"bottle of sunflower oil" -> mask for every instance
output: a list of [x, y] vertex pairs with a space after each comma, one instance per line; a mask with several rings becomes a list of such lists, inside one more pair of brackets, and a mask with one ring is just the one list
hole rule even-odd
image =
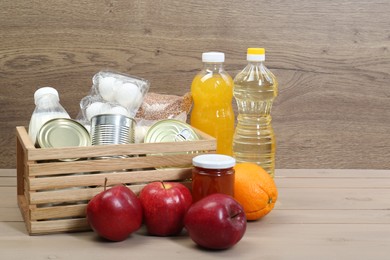
[[248, 64], [242, 71], [238, 73], [234, 79], [234, 87], [233, 92], [238, 108], [237, 124], [233, 139], [233, 155], [237, 162], [252, 162], [257, 164], [265, 170], [273, 177], [275, 165], [275, 138], [273, 129], [271, 123], [271, 116], [270, 114], [273, 102], [278, 92], [278, 86], [276, 78], [270, 70], [264, 65], [265, 57], [265, 52], [264, 48], [248, 48], [247, 53], [247, 58]]
[[234, 122], [235, 118], [232, 106], [233, 96], [233, 81], [230, 75], [225, 71], [223, 66], [225, 58], [224, 52], [207, 52], [202, 54], [203, 69], [196, 75], [192, 82], [191, 88], [191, 92], [194, 102], [190, 118], [190, 124], [194, 127], [216, 138], [217, 142], [217, 148], [216, 153], [232, 156], [232, 144], [234, 129]]

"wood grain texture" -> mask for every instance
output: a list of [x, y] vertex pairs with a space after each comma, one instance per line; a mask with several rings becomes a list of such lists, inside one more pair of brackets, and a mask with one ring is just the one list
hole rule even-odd
[[[92, 231], [88, 232], [67, 233], [33, 236], [29, 236], [15, 200], [15, 187], [1, 186], [2, 179], [13, 177], [15, 182], [15, 170], [0, 170], [0, 196], [5, 199], [0, 200], [0, 247], [3, 259], [26, 259], [26, 254], [31, 259], [104, 259], [108, 257], [119, 259], [129, 259], [129, 255], [135, 259], [216, 259], [327, 259], [388, 259], [388, 246], [390, 242], [390, 220], [389, 211], [390, 185], [390, 170], [371, 170], [277, 169], [275, 179], [279, 194], [274, 210], [261, 220], [248, 222], [245, 235], [237, 245], [228, 250], [216, 251], [202, 250], [194, 244], [185, 232], [179, 236], [164, 238], [147, 235], [145, 226], [120, 243], [106, 243], [98, 238]], [[71, 226], [82, 228], [85, 223], [83, 219], [73, 219], [69, 221], [50, 222], [44, 221], [33, 221], [33, 227], [48, 231]], [[70, 211], [55, 212], [49, 208], [41, 208], [32, 215], [36, 219], [43, 217], [60, 217], [66, 214], [83, 214], [85, 205], [82, 204]]]
[[218, 50], [226, 53], [226, 68], [233, 77], [245, 64], [246, 47], [263, 46], [267, 49], [267, 65], [276, 75], [279, 80], [279, 95], [273, 107], [273, 123], [277, 138], [277, 168], [357, 168], [388, 169], [390, 149], [390, 21], [388, 17], [390, 2], [383, 0], [363, 1], [359, 0], [245, 1], [180, 1], [176, 0], [160, 1], [121, 0], [89, 1], [39, 1], [3, 0], [0, 4], [0, 136], [0, 168], [14, 168], [16, 163], [15, 140], [15, 126], [27, 124], [34, 108], [33, 93], [40, 86], [53, 86], [59, 90], [61, 101], [73, 118], [79, 113], [79, 101], [90, 91], [92, 75], [101, 70], [109, 69], [143, 77], [151, 81], [150, 91], [182, 95], [189, 90], [192, 78], [201, 66], [200, 57], [203, 51]]

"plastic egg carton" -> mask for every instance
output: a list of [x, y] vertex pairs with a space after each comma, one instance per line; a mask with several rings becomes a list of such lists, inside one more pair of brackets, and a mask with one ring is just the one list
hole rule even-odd
[[80, 113], [77, 119], [85, 125], [89, 125], [92, 117], [101, 114], [121, 114], [129, 117], [134, 118], [142, 103], [144, 97], [149, 89], [150, 85], [149, 81], [141, 78], [120, 73], [105, 71], [100, 71], [94, 75], [92, 79], [93, 84], [89, 95], [84, 97], [80, 102]]

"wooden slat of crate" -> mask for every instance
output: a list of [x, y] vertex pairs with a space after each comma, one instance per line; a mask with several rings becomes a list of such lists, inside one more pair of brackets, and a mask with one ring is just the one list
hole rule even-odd
[[[189, 152], [194, 151], [213, 150], [213, 142], [209, 140], [198, 140], [200, 141], [182, 142], [178, 142], [174, 145], [168, 145], [171, 143], [153, 143], [131, 144], [116, 145], [96, 146], [92, 149], [89, 147], [69, 147], [59, 148], [37, 149], [32, 149], [28, 150], [28, 156], [29, 160], [48, 160], [57, 159], [78, 158], [99, 157], [106, 156], [137, 155], [161, 153]], [[195, 147], [192, 142], [197, 142]]]
[[90, 228], [85, 218], [80, 218], [78, 219], [65, 219], [42, 221], [31, 221], [30, 224], [31, 228], [31, 232], [30, 234], [34, 235], [41, 234], [45, 234], [59, 232], [74, 232], [81, 231], [90, 230]]
[[184, 168], [182, 169], [165, 169], [141, 171], [123, 172], [119, 172], [88, 174], [64, 176], [56, 176], [37, 178], [28, 178], [30, 191], [31, 190], [57, 189], [81, 186], [102, 186], [106, 177], [107, 177], [107, 185], [110, 186], [115, 184], [124, 183], [122, 184], [131, 183], [148, 182], [158, 180], [164, 181], [175, 180], [183, 180], [191, 178], [191, 168]]
[[176, 155], [153, 156], [149, 156], [125, 158], [100, 159], [94, 160], [89, 160], [66, 162], [33, 163], [28, 165], [29, 172], [29, 176], [35, 176], [76, 173], [92, 172], [105, 171], [117, 171], [127, 169], [157, 168], [168, 167], [189, 167], [192, 163], [192, 158], [197, 154], [174, 154]]
[[29, 197], [29, 201], [30, 205], [46, 204], [53, 203], [67, 203], [65, 202], [74, 203], [78, 201], [83, 201], [91, 199], [94, 196], [102, 191], [103, 191], [103, 187], [99, 187], [95, 188], [91, 188], [77, 189], [70, 188], [59, 190], [53, 190], [36, 192], [32, 192]]
[[[31, 192], [28, 198], [30, 204], [35, 205], [49, 203], [63, 203], [68, 202], [75, 203], [81, 201], [90, 200], [94, 196], [99, 193], [105, 189], [101, 186], [93, 188], [68, 188], [60, 190], [54, 190], [35, 192]], [[137, 184], [129, 185], [127, 186], [137, 194], [140, 190], [145, 184]]]
[[31, 220], [29, 212], [29, 206], [27, 202], [26, 196], [24, 194], [20, 195], [18, 193], [17, 198], [18, 205], [20, 210], [24, 221], [28, 232], [31, 234], [31, 227], [30, 222]]
[[56, 206], [40, 208], [35, 208], [35, 209], [31, 211], [31, 220], [33, 221], [45, 219], [56, 219], [60, 218], [79, 217], [85, 217], [86, 213], [86, 208], [87, 204], [84, 203], [84, 204]]

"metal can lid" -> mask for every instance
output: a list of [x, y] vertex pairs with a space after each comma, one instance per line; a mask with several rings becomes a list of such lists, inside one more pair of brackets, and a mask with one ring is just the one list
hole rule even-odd
[[144, 139], [144, 143], [165, 142], [171, 142], [190, 141], [194, 141], [200, 139], [196, 132], [192, 128], [189, 124], [186, 123], [179, 120], [173, 119], [165, 119], [159, 121], [151, 126], [147, 132]]
[[88, 146], [91, 144], [89, 132], [83, 125], [76, 121], [71, 119], [65, 118], [57, 118], [48, 121], [41, 127], [38, 133], [37, 139], [38, 145], [42, 148], [64, 147], [79, 146]]
[[208, 169], [223, 169], [230, 168], [235, 166], [236, 162], [235, 158], [232, 157], [227, 155], [217, 154], [202, 154], [204, 155], [199, 155], [193, 158], [193, 164], [194, 166]]

